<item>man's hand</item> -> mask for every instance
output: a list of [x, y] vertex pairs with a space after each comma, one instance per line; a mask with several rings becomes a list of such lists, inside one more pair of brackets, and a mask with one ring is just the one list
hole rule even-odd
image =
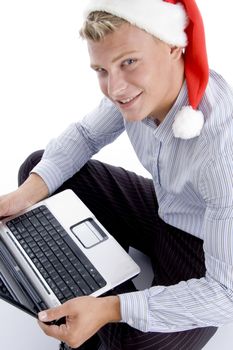
[[[88, 296], [78, 297], [66, 302], [62, 305], [39, 313], [39, 325], [46, 334], [66, 343], [69, 347], [75, 348], [80, 346], [106, 324], [110, 322], [117, 322], [121, 320], [120, 309], [120, 302], [117, 296], [102, 297], [98, 298]], [[42, 322], [46, 322], [61, 319], [59, 318], [66, 317], [66, 323], [59, 326], [55, 325], [47, 325]]]
[[27, 180], [16, 190], [6, 195], [0, 196], [0, 218], [16, 214], [20, 211], [23, 210], [39, 201], [47, 196], [48, 196], [48, 189], [45, 183], [39, 175], [35, 174], [31, 174]]

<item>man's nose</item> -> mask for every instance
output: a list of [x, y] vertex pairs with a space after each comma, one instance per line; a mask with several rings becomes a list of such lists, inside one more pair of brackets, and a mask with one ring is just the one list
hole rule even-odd
[[108, 79], [108, 92], [109, 96], [113, 99], [116, 99], [123, 96], [124, 93], [127, 88], [127, 83], [122, 74], [118, 73], [113, 73], [115, 74], [109, 74]]

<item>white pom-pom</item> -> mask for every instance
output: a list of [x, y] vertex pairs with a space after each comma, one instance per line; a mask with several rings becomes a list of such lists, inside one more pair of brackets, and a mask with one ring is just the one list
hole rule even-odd
[[177, 138], [186, 139], [190, 139], [199, 136], [201, 131], [204, 124], [204, 117], [202, 112], [197, 110], [195, 110], [190, 106], [185, 106], [176, 114], [175, 119], [172, 127], [174, 135]]

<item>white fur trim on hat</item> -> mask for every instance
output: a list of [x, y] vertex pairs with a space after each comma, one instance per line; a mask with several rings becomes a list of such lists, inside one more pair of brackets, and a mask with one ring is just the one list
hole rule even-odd
[[187, 37], [184, 30], [187, 27], [188, 21], [184, 7], [180, 4], [174, 4], [168, 3], [162, 0], [90, 0], [84, 11], [85, 20], [89, 14], [94, 11], [104, 11], [125, 19], [130, 23], [148, 32], [161, 40], [167, 43], [175, 46], [184, 47], [187, 45]]
[[191, 106], [185, 106], [176, 114], [175, 119], [172, 127], [174, 136], [177, 138], [186, 139], [190, 139], [199, 136], [202, 128], [204, 124], [204, 117], [202, 112], [198, 110], [194, 110]]

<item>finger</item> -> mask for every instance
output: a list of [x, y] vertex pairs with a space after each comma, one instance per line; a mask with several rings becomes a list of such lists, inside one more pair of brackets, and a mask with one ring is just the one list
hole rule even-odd
[[62, 326], [51, 325], [47, 325], [44, 323], [38, 320], [38, 323], [40, 327], [44, 332], [47, 336], [53, 337], [61, 341], [65, 341], [65, 337], [66, 333], [67, 333], [64, 325]]
[[58, 306], [53, 308], [42, 311], [38, 313], [38, 319], [43, 322], [47, 322], [60, 319], [63, 317], [68, 316], [68, 311], [65, 305], [65, 304]]
[[78, 339], [71, 334], [73, 333], [70, 333], [70, 329], [65, 325], [61, 325], [60, 327], [55, 325], [49, 326], [38, 320], [38, 323], [40, 327], [44, 332], [46, 335], [54, 338], [60, 341], [65, 343], [73, 349], [74, 348], [80, 347], [87, 339], [88, 338], [82, 339]]

